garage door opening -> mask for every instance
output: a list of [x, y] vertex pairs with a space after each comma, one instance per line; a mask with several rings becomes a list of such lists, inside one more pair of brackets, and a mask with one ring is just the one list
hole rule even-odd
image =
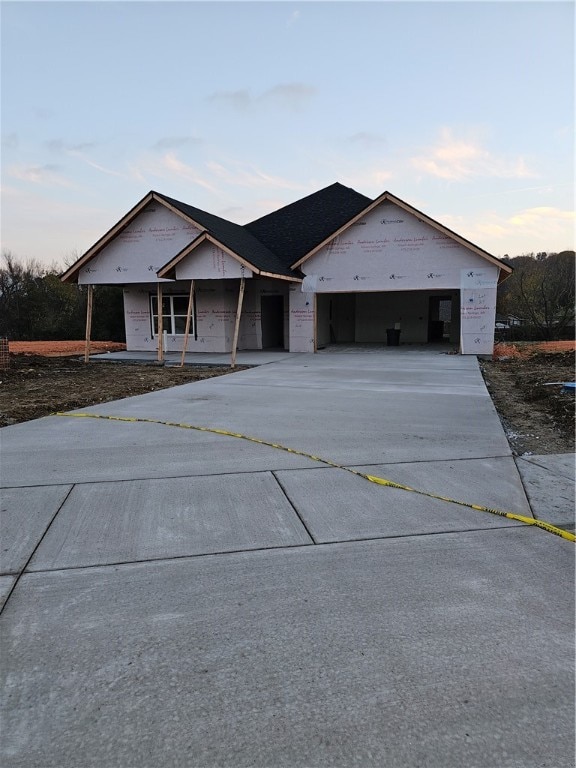
[[415, 291], [377, 292], [330, 294], [316, 294], [316, 340], [318, 349], [333, 344], [378, 344], [387, 345], [388, 337], [387, 330], [400, 329], [400, 344], [457, 343], [459, 338], [459, 290], [449, 292]]

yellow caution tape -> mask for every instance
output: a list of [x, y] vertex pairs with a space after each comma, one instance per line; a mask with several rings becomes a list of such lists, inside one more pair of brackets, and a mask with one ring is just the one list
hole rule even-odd
[[114, 416], [88, 413], [72, 413], [56, 412], [53, 416], [77, 418], [89, 418], [125, 422], [149, 423], [210, 433], [237, 438], [274, 448], [343, 470], [365, 479], [373, 483], [414, 493], [427, 497], [455, 504], [476, 510], [518, 521], [528, 525], [532, 525], [570, 541], [576, 542], [576, 535], [543, 521], [510, 512], [462, 501], [420, 490], [383, 478], [363, 473], [357, 470], [341, 465], [330, 460], [272, 442], [238, 433], [220, 429], [148, 418]]

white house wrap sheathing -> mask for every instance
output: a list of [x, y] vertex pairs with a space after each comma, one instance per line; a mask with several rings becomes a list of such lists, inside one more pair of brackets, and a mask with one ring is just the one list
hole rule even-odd
[[[239, 280], [221, 280], [202, 280], [195, 283], [195, 324], [187, 344], [188, 352], [231, 352], [238, 298]], [[152, 332], [151, 297], [156, 297], [156, 284], [129, 286], [124, 291], [125, 324], [127, 349], [138, 351], [155, 351], [157, 342]], [[261, 298], [268, 295], [283, 295], [287, 306], [287, 285], [271, 279], [260, 279], [247, 282], [242, 312], [238, 342], [238, 349], [262, 349]], [[175, 295], [187, 296], [190, 286], [189, 282], [171, 282], [164, 287], [164, 296]], [[181, 351], [183, 346], [183, 335], [167, 335], [167, 351]], [[284, 336], [288, 338], [287, 321]]]
[[[321, 294], [379, 292], [432, 292], [461, 290], [461, 351], [465, 354], [492, 353], [498, 267], [487, 265], [486, 259], [448, 235], [391, 202], [383, 202], [324, 246], [300, 266], [306, 276], [300, 289], [302, 297], [309, 297], [307, 306], [314, 306], [309, 300], [311, 293]], [[306, 314], [300, 306], [298, 311], [300, 340], [296, 351], [312, 351], [309, 330], [309, 318], [303, 319]]]
[[223, 250], [210, 242], [204, 242], [199, 245], [176, 265], [175, 270], [177, 280], [183, 279], [188, 280], [234, 278], [249, 278], [253, 277], [253, 272]]
[[461, 274], [460, 311], [461, 337], [461, 350], [463, 354], [492, 354], [493, 350], [498, 277], [499, 268], [492, 266], [485, 266], [479, 269], [462, 269]]
[[200, 230], [175, 213], [159, 203], [151, 202], [138, 214], [134, 220], [80, 270], [78, 274], [78, 283], [96, 285], [158, 282], [156, 272], [200, 234]]
[[313, 352], [315, 344], [315, 297], [313, 293], [303, 293], [299, 284], [291, 284], [289, 291], [289, 324], [290, 352]]

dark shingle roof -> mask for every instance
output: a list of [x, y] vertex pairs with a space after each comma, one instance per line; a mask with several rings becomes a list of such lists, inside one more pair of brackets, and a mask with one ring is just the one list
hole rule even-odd
[[155, 195], [183, 213], [205, 229], [217, 240], [260, 270], [280, 275], [292, 276], [293, 272], [271, 250], [244, 227], [159, 193], [155, 191]]
[[373, 200], [339, 183], [336, 183], [245, 225], [245, 229], [249, 231], [260, 241], [278, 256], [284, 266], [288, 268], [369, 205]]

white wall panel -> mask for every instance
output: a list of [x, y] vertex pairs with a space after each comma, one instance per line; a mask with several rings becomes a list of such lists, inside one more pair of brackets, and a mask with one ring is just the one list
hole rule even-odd
[[492, 354], [493, 350], [498, 278], [499, 270], [495, 267], [489, 266], [484, 268], [475, 270], [462, 270], [461, 277], [461, 305], [460, 309], [461, 317], [461, 354]]
[[156, 341], [153, 337], [150, 312], [150, 294], [156, 292], [156, 285], [152, 284], [146, 286], [136, 286], [127, 288], [123, 291], [124, 301], [124, 313], [127, 351], [154, 351], [157, 347]]
[[339, 292], [429, 290], [452, 288], [460, 288], [461, 268], [482, 268], [487, 261], [421, 220], [392, 203], [384, 202], [305, 262], [301, 268], [310, 279], [306, 283], [316, 286], [317, 293]]
[[291, 284], [289, 291], [289, 326], [290, 352], [314, 352], [314, 294], [308, 293], [302, 293], [299, 284]]
[[156, 272], [201, 233], [198, 229], [159, 203], [151, 202], [134, 220], [130, 225], [119, 234], [96, 256], [85, 266], [80, 269], [78, 280], [79, 284], [123, 284], [148, 283], [157, 281]]
[[[197, 281], [195, 288], [196, 328], [189, 338], [186, 350], [192, 352], [231, 352], [239, 289], [239, 280]], [[153, 336], [150, 312], [150, 295], [156, 295], [158, 285], [152, 284], [130, 286], [124, 290], [124, 306], [127, 349], [133, 351], [156, 350], [156, 340]], [[240, 325], [238, 349], [262, 349], [261, 311], [261, 297], [265, 295], [283, 295], [288, 307], [288, 286], [273, 280], [259, 279], [247, 283], [245, 292]], [[163, 295], [175, 294], [189, 296], [189, 282], [172, 283], [163, 286]], [[183, 335], [168, 335], [167, 340], [167, 351], [181, 351], [183, 346]], [[286, 323], [285, 340], [289, 337]]]
[[238, 261], [221, 249], [210, 242], [204, 242], [184, 258], [176, 267], [176, 279], [212, 279], [252, 277], [253, 273]]

